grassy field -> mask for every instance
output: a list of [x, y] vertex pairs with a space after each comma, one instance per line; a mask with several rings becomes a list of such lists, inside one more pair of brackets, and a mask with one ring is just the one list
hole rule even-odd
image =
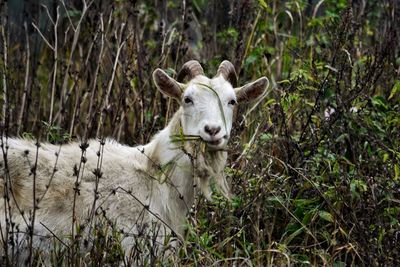
[[[264, 75], [271, 79], [268, 94], [261, 102], [242, 106], [238, 110], [229, 147], [229, 161], [226, 169], [235, 197], [230, 203], [216, 193], [210, 202], [200, 195], [188, 219], [187, 238], [176, 255], [167, 258], [155, 257], [150, 260], [151, 265], [220, 266], [400, 266], [400, 3], [394, 0], [372, 1], [295, 0], [221, 1], [210, 0], [178, 1], [139, 1], [131, 0], [109, 1], [59, 1], [43, 0], [36, 3], [10, 1], [1, 4], [0, 70], [1, 126], [2, 136], [20, 136], [58, 144], [76, 140], [108, 136], [129, 145], [146, 143], [156, 132], [164, 127], [178, 107], [177, 103], [164, 97], [156, 90], [151, 78], [152, 71], [159, 66], [173, 76], [186, 60], [197, 59], [211, 78], [221, 61], [227, 59], [234, 63], [241, 85]], [[93, 248], [85, 255], [67, 253], [62, 248], [54, 255], [53, 264], [69, 266], [82, 265], [122, 264], [123, 260], [117, 234], [103, 225], [94, 231], [95, 240]], [[79, 249], [83, 241], [71, 240], [71, 249]], [[33, 261], [32, 265], [40, 265], [40, 261]]]

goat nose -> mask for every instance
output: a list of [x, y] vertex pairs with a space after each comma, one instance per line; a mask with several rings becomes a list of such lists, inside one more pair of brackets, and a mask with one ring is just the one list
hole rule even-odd
[[221, 128], [220, 126], [215, 126], [209, 127], [211, 126], [206, 125], [204, 129], [206, 133], [207, 133], [211, 136], [214, 136], [220, 132]]

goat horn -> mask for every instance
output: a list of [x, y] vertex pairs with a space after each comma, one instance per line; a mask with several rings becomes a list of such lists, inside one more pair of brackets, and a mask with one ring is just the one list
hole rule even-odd
[[217, 74], [216, 76], [221, 75], [226, 81], [230, 82], [233, 87], [236, 87], [237, 83], [237, 77], [236, 73], [235, 68], [231, 62], [227, 60], [224, 60], [220, 65], [218, 69]]
[[198, 61], [194, 60], [190, 60], [183, 65], [177, 76], [177, 81], [179, 82], [183, 82], [184, 79], [187, 75], [191, 79], [199, 75], [204, 75], [204, 72], [202, 67]]

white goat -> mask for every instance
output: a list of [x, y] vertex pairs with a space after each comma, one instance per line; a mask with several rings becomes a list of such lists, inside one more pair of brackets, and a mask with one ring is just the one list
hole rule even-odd
[[[33, 229], [35, 246], [44, 246], [41, 240], [46, 236], [63, 240], [78, 226], [89, 225], [94, 215], [100, 213], [122, 229], [126, 237], [121, 241], [128, 254], [134, 239], [133, 235], [137, 235], [143, 225], [151, 225], [153, 221], [162, 226], [157, 235], [161, 241], [164, 234], [175, 233], [179, 238], [184, 232], [185, 219], [189, 209], [194, 203], [196, 184], [207, 198], [211, 197], [210, 178], [214, 178], [217, 186], [225, 197], [230, 198], [230, 190], [224, 175], [227, 153], [225, 149], [229, 138], [232, 125], [233, 113], [236, 103], [256, 99], [264, 93], [269, 81], [264, 77], [236, 89], [236, 75], [233, 65], [228, 61], [222, 62], [215, 77], [211, 79], [206, 77], [200, 64], [193, 60], [184, 64], [177, 77], [177, 81], [170, 77], [161, 69], [156, 69], [153, 74], [154, 83], [162, 93], [179, 101], [181, 105], [166, 128], [162, 130], [146, 145], [134, 147], [125, 146], [111, 140], [101, 142], [92, 140], [85, 144], [71, 143], [62, 147], [46, 143], [37, 145], [30, 140], [3, 138], [4, 157], [0, 162], [3, 171], [0, 182], [0, 193], [6, 200], [0, 202], [0, 220], [3, 237], [3, 246], [11, 238], [12, 232], [29, 233], [28, 228], [35, 214]], [[188, 84], [181, 83], [185, 77], [189, 78]], [[37, 200], [33, 214], [33, 199]], [[48, 243], [47, 249], [51, 249], [51, 242]]]

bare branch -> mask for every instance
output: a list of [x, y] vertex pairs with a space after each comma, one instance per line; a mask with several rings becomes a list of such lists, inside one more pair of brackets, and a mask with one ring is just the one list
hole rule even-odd
[[118, 64], [118, 60], [122, 49], [126, 43], [126, 39], [121, 42], [122, 37], [124, 28], [125, 28], [124, 22], [121, 26], [120, 31], [120, 35], [118, 39], [119, 44], [113, 67], [113, 69], [110, 81], [108, 85], [108, 86], [102, 108], [102, 114], [101, 114], [96, 134], [97, 137], [100, 137], [100, 131], [103, 124], [103, 122], [105, 118], [105, 111], [108, 107], [109, 103], [109, 98], [114, 81], [115, 76]]
[[56, 81], [58, 66], [58, 50], [57, 52], [58, 46], [58, 37], [57, 30], [59, 19], [59, 6], [57, 6], [56, 13], [57, 11], [56, 20], [54, 24], [54, 50], [53, 48], [54, 53], [54, 57], [53, 76], [52, 82], [51, 99], [50, 110], [49, 121], [49, 125], [52, 125], [53, 121], [54, 98], [55, 94], [56, 85]]
[[37, 31], [47, 45], [54, 51], [55, 49], [49, 42], [37, 26], [36, 24], [32, 22], [32, 25]]
[[3, 59], [4, 65], [2, 81], [3, 80], [3, 99], [2, 122], [3, 126], [5, 125], [6, 121], [6, 115], [8, 107], [7, 86], [7, 82], [8, 76], [7, 78], [8, 58], [8, 48], [6, 28], [7, 22], [7, 16], [3, 15], [1, 20], [2, 24], [1, 29], [1, 34], [3, 41]]
[[[78, 24], [75, 29], [72, 23], [72, 21], [70, 21], [72, 27], [74, 31], [73, 41], [71, 47], [68, 61], [67, 63], [61, 90], [60, 109], [55, 117], [55, 120], [59, 119], [59, 123], [62, 116], [61, 112], [65, 103], [67, 99], [66, 92], [69, 79], [69, 71], [72, 63], [75, 50], [77, 45], [81, 30], [81, 26], [83, 19], [85, 16], [90, 6], [86, 5], [86, 2], [83, 2], [84, 6]], [[64, 1], [62, 1], [64, 6], [65, 7]]]
[[24, 22], [24, 27], [26, 39], [26, 64], [25, 62], [26, 67], [24, 85], [24, 91], [21, 104], [20, 111], [19, 116], [18, 114], [17, 129], [17, 135], [19, 135], [21, 127], [22, 119], [24, 113], [26, 98], [28, 90], [28, 85], [30, 70], [30, 53], [29, 36], [26, 22]]

